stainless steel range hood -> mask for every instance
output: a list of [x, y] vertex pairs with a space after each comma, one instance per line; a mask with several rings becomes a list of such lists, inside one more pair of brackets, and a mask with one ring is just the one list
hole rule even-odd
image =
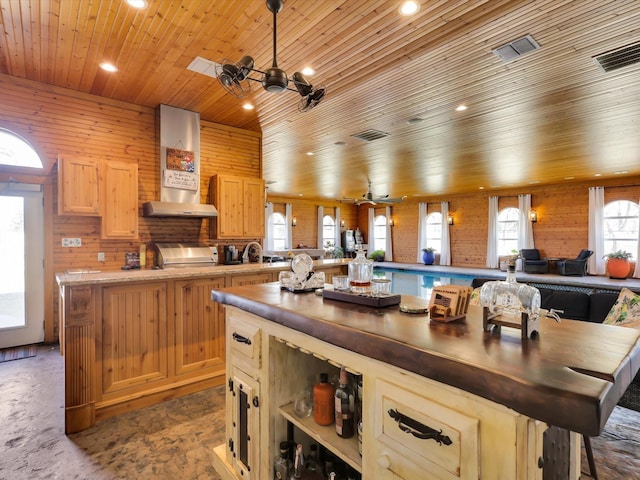
[[156, 217], [214, 217], [218, 215], [217, 209], [213, 205], [207, 204], [196, 204], [175, 202], [151, 201], [143, 204], [143, 215], [147, 217], [153, 216]]
[[[199, 113], [164, 105], [160, 105], [158, 112], [160, 127], [160, 201], [151, 201], [143, 204], [143, 215], [158, 217], [216, 217], [218, 213], [214, 205], [200, 203], [200, 136]], [[188, 157], [179, 157], [184, 162], [177, 162], [174, 157], [167, 165], [167, 151], [182, 152], [187, 151], [193, 153], [191, 163]]]

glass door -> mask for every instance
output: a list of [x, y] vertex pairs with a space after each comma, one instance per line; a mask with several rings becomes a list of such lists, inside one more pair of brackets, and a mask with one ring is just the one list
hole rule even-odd
[[42, 187], [37, 185], [0, 182], [0, 348], [4, 348], [43, 342], [44, 338], [44, 252], [43, 229], [43, 200]]

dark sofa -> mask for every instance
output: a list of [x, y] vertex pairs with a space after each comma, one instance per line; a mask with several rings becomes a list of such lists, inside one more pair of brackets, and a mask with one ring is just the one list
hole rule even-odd
[[[618, 297], [618, 293], [588, 293], [550, 288], [537, 287], [540, 292], [541, 298], [541, 308], [560, 310], [565, 311], [559, 316], [568, 319], [586, 321], [597, 323], [602, 323]], [[495, 281], [495, 278], [473, 278], [471, 287], [476, 288], [481, 286], [488, 281]]]

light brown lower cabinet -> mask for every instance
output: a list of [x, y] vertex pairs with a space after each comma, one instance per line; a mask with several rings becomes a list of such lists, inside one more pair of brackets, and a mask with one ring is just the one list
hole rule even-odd
[[[132, 282], [125, 276], [106, 284], [95, 275], [85, 282], [79, 282], [71, 275], [60, 281], [61, 351], [65, 357], [65, 433], [75, 433], [91, 427], [97, 420], [225, 383], [227, 347], [224, 306], [211, 300], [211, 291], [234, 285], [249, 285], [270, 282], [278, 277], [278, 269], [257, 270], [244, 269], [240, 272], [226, 273], [221, 269], [218, 274], [209, 276], [205, 274], [187, 278], [172, 278], [170, 271], [148, 271], [151, 279]], [[326, 265], [326, 271], [343, 271], [340, 265]]]
[[220, 304], [211, 300], [211, 290], [225, 287], [225, 277], [189, 280], [175, 282], [175, 321], [175, 374], [177, 378], [189, 376], [199, 375], [204, 371], [215, 371], [224, 376], [225, 362], [225, 330], [224, 307]]
[[[303, 444], [306, 453], [312, 443], [319, 444], [358, 472], [362, 479], [405, 480], [423, 479], [448, 480], [506, 479], [541, 480], [543, 472], [538, 463], [543, 454], [543, 437], [546, 425], [486, 399], [330, 344], [227, 304], [227, 374], [230, 381], [226, 402], [227, 439], [215, 449], [212, 456], [214, 467], [224, 480], [252, 480], [272, 478], [280, 441], [287, 440], [288, 433], [293, 432], [294, 442]], [[321, 372], [334, 379], [342, 365], [353, 374], [362, 376], [363, 391], [362, 400], [363, 423], [361, 453], [356, 436], [345, 440], [335, 435], [335, 426], [318, 426], [312, 416], [301, 418], [295, 413], [293, 406], [296, 398], [318, 380]], [[580, 445], [573, 433], [572, 449]]]
[[61, 337], [65, 359], [65, 427], [67, 434], [87, 429], [100, 419], [221, 384], [225, 382], [225, 332], [223, 307], [210, 299], [211, 289], [225, 287], [225, 276], [190, 280], [149, 281], [114, 285], [66, 286], [61, 288], [64, 333]]

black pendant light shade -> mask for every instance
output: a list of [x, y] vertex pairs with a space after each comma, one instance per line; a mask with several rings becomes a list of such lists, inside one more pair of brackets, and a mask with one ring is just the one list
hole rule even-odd
[[[265, 90], [271, 93], [280, 93], [286, 90], [297, 91], [302, 97], [298, 105], [299, 111], [303, 112], [312, 109], [324, 98], [326, 91], [325, 87], [314, 88], [308, 81], [302, 73], [296, 71], [290, 81], [285, 71], [279, 68], [277, 64], [277, 41], [277, 26], [276, 19], [277, 13], [281, 11], [284, 5], [283, 0], [266, 0], [267, 7], [273, 14], [273, 60], [271, 68], [264, 71], [255, 69], [253, 57], [243, 56], [238, 62], [232, 63], [227, 59], [217, 62], [215, 69], [219, 83], [227, 92], [239, 98], [244, 97], [251, 93], [250, 81], [260, 82]], [[252, 72], [260, 74], [260, 78], [251, 77]], [[290, 82], [294, 84], [295, 89], [288, 86]]]

